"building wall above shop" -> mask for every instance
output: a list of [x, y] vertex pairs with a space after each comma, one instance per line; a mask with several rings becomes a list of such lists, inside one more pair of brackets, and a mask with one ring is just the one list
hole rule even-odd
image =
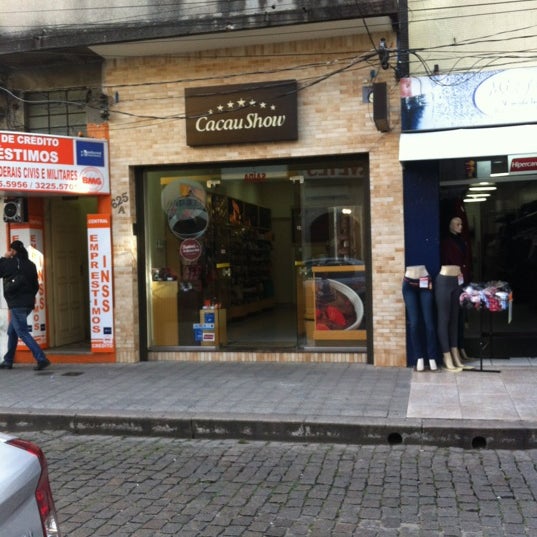
[[[315, 31], [309, 26], [304, 39], [321, 32], [324, 37], [391, 30], [396, 28], [399, 17], [398, 0], [370, 0], [358, 3], [352, 0], [280, 1], [267, 2], [262, 0], [199, 2], [177, 2], [172, 5], [153, 0], [140, 0], [127, 6], [116, 0], [109, 1], [105, 10], [72, 0], [60, 0], [54, 3], [54, 9], [43, 9], [42, 3], [36, 0], [22, 0], [14, 10], [3, 10], [0, 25], [0, 48], [3, 65], [17, 64], [23, 61], [18, 54], [39, 51], [42, 62], [46, 51], [72, 50], [76, 47], [167, 39], [165, 49], [146, 48], [145, 54], [172, 53], [177, 50], [186, 51], [208, 47], [206, 41], [193, 39], [193, 36], [221, 33], [226, 46], [233, 45], [280, 41], [288, 41], [290, 37], [297, 40], [296, 26], [316, 24]], [[262, 29], [268, 30], [254, 40], [243, 32]], [[292, 33], [282, 32], [281, 27], [295, 26]], [[220, 48], [224, 44], [212, 40], [211, 47]], [[184, 38], [180, 44], [176, 43], [177, 38]], [[121, 54], [129, 53], [122, 47]], [[134, 54], [141, 55], [137, 49]], [[367, 20], [367, 27], [362, 20]]]
[[447, 2], [443, 0], [408, 0], [408, 20], [410, 73], [415, 76], [432, 75], [436, 71], [440, 77], [438, 83], [442, 84], [441, 76], [454, 72], [460, 72], [535, 66], [537, 62], [533, 53], [537, 45], [537, 35], [533, 30], [537, 24], [537, 12], [531, 2], [506, 2], [502, 0], [492, 0], [488, 2]]

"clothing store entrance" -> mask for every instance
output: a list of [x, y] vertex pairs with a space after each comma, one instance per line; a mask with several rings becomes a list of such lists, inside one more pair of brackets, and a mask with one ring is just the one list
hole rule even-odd
[[[148, 312], [147, 335], [148, 347], [215, 347], [225, 351], [288, 350], [303, 348], [366, 348], [366, 287], [368, 240], [368, 158], [363, 155], [288, 161], [268, 161], [203, 167], [145, 170], [138, 185], [137, 198], [142, 200], [145, 223], [145, 263]], [[324, 283], [322, 299], [316, 284]], [[323, 323], [315, 317], [327, 311]]]
[[[502, 311], [493, 313], [468, 309], [463, 310], [466, 316], [465, 345], [467, 353], [478, 357], [481, 345], [485, 344], [484, 357], [508, 358], [519, 357], [537, 357], [537, 178], [529, 176], [507, 176], [486, 178], [490, 190], [470, 191], [470, 187], [476, 180], [441, 180], [441, 224], [444, 228], [456, 205], [461, 206], [462, 200], [466, 218], [473, 260], [473, 282], [506, 281], [513, 292], [512, 312]], [[481, 201], [468, 201], [472, 191], [487, 194]]]

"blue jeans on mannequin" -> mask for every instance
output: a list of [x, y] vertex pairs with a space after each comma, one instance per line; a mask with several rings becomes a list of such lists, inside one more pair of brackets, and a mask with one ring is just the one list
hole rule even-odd
[[14, 308], [9, 310], [11, 317], [7, 332], [8, 338], [8, 346], [7, 351], [4, 357], [4, 361], [9, 364], [13, 363], [19, 337], [23, 341], [32, 353], [38, 363], [47, 361], [45, 354], [31, 334], [27, 319], [32, 310], [28, 308]]
[[[413, 280], [406, 277], [403, 281], [402, 292], [406, 308], [409, 325], [410, 340], [412, 345], [414, 360], [427, 357], [430, 360], [436, 360], [438, 352], [437, 345], [437, 337], [434, 314], [434, 295], [431, 289], [419, 287], [419, 280]], [[421, 331], [423, 326], [424, 331], [427, 353], [424, 354]]]

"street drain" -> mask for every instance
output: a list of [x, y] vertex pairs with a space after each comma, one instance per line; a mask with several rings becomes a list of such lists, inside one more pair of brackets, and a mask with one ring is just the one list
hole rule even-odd
[[62, 374], [62, 376], [79, 376], [83, 374], [83, 372], [78, 372], [75, 371], [71, 372], [67, 372]]
[[472, 439], [472, 448], [475, 449], [479, 449], [486, 448], [487, 444], [487, 442], [485, 438], [481, 436], [477, 436]]
[[389, 445], [398, 445], [402, 443], [403, 441], [402, 435], [399, 433], [390, 433], [387, 438]]

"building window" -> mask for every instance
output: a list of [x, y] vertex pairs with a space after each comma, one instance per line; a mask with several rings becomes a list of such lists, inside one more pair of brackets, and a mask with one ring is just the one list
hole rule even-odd
[[80, 133], [86, 134], [86, 89], [71, 89], [69, 90], [58, 90], [46, 92], [32, 92], [25, 95], [27, 101], [26, 108], [26, 131], [60, 135], [76, 136]]

